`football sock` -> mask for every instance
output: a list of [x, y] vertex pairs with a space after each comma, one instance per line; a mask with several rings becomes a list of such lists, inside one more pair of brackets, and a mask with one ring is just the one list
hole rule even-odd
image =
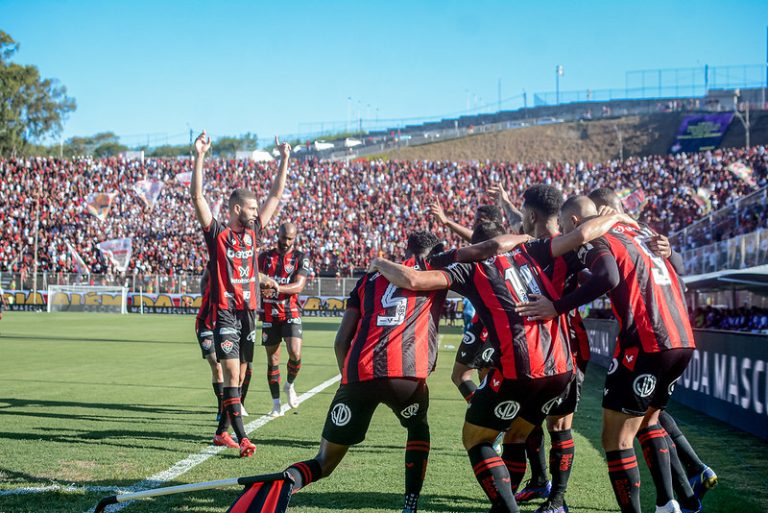
[[660, 423], [671, 439], [676, 447], [679, 458], [686, 470], [687, 476], [693, 476], [702, 472], [706, 466], [700, 459], [688, 441], [679, 428], [672, 416], [665, 411], [661, 411], [659, 418]]
[[[426, 472], [430, 448], [430, 433], [429, 426], [425, 419], [408, 427], [407, 443], [405, 453], [405, 486], [406, 502], [408, 502], [408, 496], [411, 495], [417, 500], [421, 490]], [[414, 505], [411, 509], [416, 509]]]
[[544, 448], [544, 433], [541, 426], [536, 426], [529, 435], [526, 440], [525, 447], [527, 457], [530, 462], [531, 470], [531, 475], [530, 482], [534, 485], [544, 485], [547, 481], [547, 473], [546, 454]]
[[509, 475], [510, 479], [510, 485], [513, 492], [516, 492], [526, 472], [526, 443], [504, 443], [501, 457]]
[[665, 438], [669, 451], [673, 483], [673, 489], [681, 506], [684, 508], [695, 511], [699, 508], [699, 501], [692, 489], [686, 474], [685, 469], [679, 458], [675, 445], [668, 433]]
[[248, 391], [251, 380], [252, 374], [252, 366], [249, 362], [246, 367], [244, 379], [241, 386], [241, 395], [240, 399], [242, 404], [244, 405], [245, 401]]
[[216, 434], [221, 434], [227, 430], [228, 423], [231, 422], [233, 428], [238, 441], [242, 440], [246, 435], [241, 415], [241, 407], [239, 393], [239, 387], [224, 387], [223, 392], [223, 404], [224, 413], [220, 421]]
[[656, 424], [640, 430], [637, 435], [642, 447], [644, 457], [653, 479], [656, 490], [656, 506], [662, 506], [666, 504], [674, 498], [672, 483], [672, 477], [669, 450], [666, 441], [666, 433], [660, 425]]
[[640, 474], [634, 449], [624, 449], [626, 450], [606, 451], [606, 458], [608, 466], [609, 476], [616, 499], [622, 513], [641, 513], [640, 498]]
[[217, 400], [217, 409], [218, 415], [222, 413], [223, 386], [223, 382], [213, 382], [212, 384], [213, 390]]
[[294, 479], [295, 483], [294, 489], [294, 493], [300, 489], [322, 478], [322, 468], [318, 460], [313, 459], [295, 463], [286, 469]]
[[468, 450], [469, 459], [478, 482], [493, 506], [491, 510], [507, 511], [511, 513], [519, 513], [519, 508], [514, 498], [514, 494], [510, 485], [510, 476], [504, 461], [497, 455], [491, 443], [486, 442], [477, 445]]
[[280, 379], [280, 371], [278, 365], [273, 366], [268, 364], [268, 371], [267, 375], [268, 379], [268, 383], [272, 399], [279, 399], [280, 395], [279, 389]]
[[568, 482], [572, 468], [575, 450], [571, 429], [561, 431], [550, 431], [552, 446], [550, 452], [550, 470], [552, 474], [552, 489], [550, 494], [550, 498], [562, 498], [566, 491]]
[[469, 380], [464, 380], [466, 381], [461, 382], [458, 386], [459, 391], [466, 401], [469, 402], [474, 394], [477, 387], [473, 381]]
[[301, 359], [293, 360], [289, 359], [287, 366], [287, 383], [292, 384], [297, 376], [301, 368]]

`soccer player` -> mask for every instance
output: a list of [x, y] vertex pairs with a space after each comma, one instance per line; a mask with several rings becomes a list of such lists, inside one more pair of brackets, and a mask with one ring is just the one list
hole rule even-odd
[[[671, 447], [670, 456], [674, 481], [674, 489], [684, 506], [688, 504], [693, 510], [696, 503], [689, 498], [693, 495], [700, 501], [706, 492], [717, 485], [718, 478], [715, 472], [701, 460], [670, 414], [665, 410], [661, 410], [658, 420], [666, 433], [667, 444]], [[619, 212], [623, 212], [623, 204], [615, 191], [609, 188], [600, 188], [590, 192], [589, 197], [599, 210], [605, 206]], [[672, 250], [668, 238], [662, 235], [658, 235], [648, 241], [648, 247], [656, 254], [668, 258], [681, 259]], [[677, 269], [680, 275], [684, 270], [679, 263]]]
[[309, 260], [303, 252], [293, 249], [298, 230], [293, 223], [283, 223], [279, 229], [277, 247], [259, 254], [259, 268], [278, 283], [278, 289], [268, 297], [266, 292], [263, 296], [262, 333], [262, 342], [267, 354], [267, 379], [273, 402], [273, 408], [270, 415], [274, 417], [282, 415], [279, 386], [280, 382], [280, 342], [284, 339], [289, 356], [287, 378], [284, 390], [288, 397], [288, 403], [291, 408], [298, 408], [298, 398], [293, 384], [301, 368], [302, 325], [301, 312], [298, 296], [304, 289], [310, 269]]
[[209, 206], [203, 195], [203, 160], [212, 143], [204, 131], [195, 141], [196, 158], [190, 186], [190, 193], [197, 218], [203, 230], [209, 254], [211, 292], [210, 297], [214, 315], [214, 340], [216, 355], [222, 366], [223, 384], [223, 412], [213, 443], [231, 447], [235, 444], [227, 430], [230, 422], [239, 442], [240, 457], [253, 456], [256, 446], [247, 438], [243, 423], [240, 396], [241, 373], [252, 359], [255, 333], [255, 316], [259, 303], [260, 287], [276, 289], [276, 281], [258, 272], [258, 239], [262, 231], [278, 208], [285, 184], [291, 147], [274, 139], [281, 157], [278, 175], [273, 182], [267, 198], [260, 206], [253, 192], [243, 189], [235, 189], [228, 200], [229, 222], [226, 227], [213, 217]]
[[[554, 303], [543, 297], [534, 297], [532, 301], [518, 307], [518, 313], [538, 319], [551, 318], [578, 305], [594, 300], [608, 290], [614, 311], [619, 319], [620, 329], [615, 355], [606, 379], [603, 402], [603, 443], [615, 496], [623, 513], [640, 513], [639, 491], [640, 477], [633, 446], [633, 438], [638, 435], [657, 490], [656, 513], [681, 512], [680, 506], [674, 498], [669, 446], [659, 422], [659, 412], [666, 407], [675, 384], [689, 362], [695, 345], [687, 313], [681, 282], [671, 262], [653, 254], [647, 243], [657, 235], [647, 228], [620, 223], [602, 237], [579, 248], [578, 256], [592, 272], [592, 278], [582, 286]], [[595, 205], [587, 196], [575, 196], [567, 200], [561, 209], [560, 224], [566, 234], [597, 213]], [[553, 240], [553, 255], [561, 254], [555, 247], [556, 236]]]
[[0, 287], [0, 319], [1, 321], [3, 317], [3, 313], [4, 309], [8, 307], [8, 303], [5, 297], [4, 289], [3, 291], [1, 284]]
[[221, 366], [216, 357], [213, 338], [213, 327], [212, 311], [210, 303], [210, 274], [207, 266], [201, 278], [200, 287], [202, 295], [202, 299], [200, 308], [196, 317], [195, 328], [197, 338], [202, 354], [202, 358], [206, 360], [211, 368], [212, 378], [212, 385], [215, 396], [217, 400], [217, 421], [219, 420], [222, 412], [223, 388], [223, 379]]
[[[405, 454], [405, 491], [404, 512], [415, 513], [426, 470], [430, 446], [430, 433], [427, 418], [429, 397], [426, 379], [435, 367], [438, 347], [437, 332], [445, 291], [420, 293], [402, 289], [388, 282], [379, 272], [369, 272], [358, 281], [347, 302], [347, 307], [335, 340], [335, 352], [342, 380], [327, 414], [319, 451], [313, 459], [295, 463], [286, 470], [295, 481], [295, 491], [331, 474], [344, 457], [350, 446], [363, 442], [376, 407], [382, 403], [388, 406], [407, 430], [407, 442]], [[440, 242], [430, 232], [413, 232], [408, 239], [405, 266], [416, 269], [426, 269], [425, 260]]]
[[[545, 292], [551, 297], [559, 298], [550, 281], [539, 269], [538, 265], [523, 248], [470, 264], [477, 258], [476, 245], [449, 252], [455, 262], [441, 271], [418, 272], [383, 259], [374, 259], [372, 267], [380, 272], [394, 285], [411, 290], [429, 291], [450, 289], [470, 298], [487, 329], [498, 363], [472, 397], [467, 411], [462, 437], [477, 479], [493, 506], [492, 512], [520, 512], [512, 492], [524, 475], [511, 476], [506, 463], [494, 451], [492, 444], [500, 432], [507, 431], [510, 441], [521, 446], [534, 426], [544, 421], [547, 409], [565, 390], [573, 375], [574, 369], [564, 315], [545, 321], [535, 321], [516, 313], [516, 304], [527, 300], [529, 295]], [[576, 246], [607, 231], [616, 221], [615, 215], [589, 222], [564, 239]], [[509, 249], [526, 240], [527, 236], [506, 236], [510, 242]], [[524, 448], [511, 464], [525, 466]], [[498, 252], [506, 251], [505, 245], [499, 244]]]

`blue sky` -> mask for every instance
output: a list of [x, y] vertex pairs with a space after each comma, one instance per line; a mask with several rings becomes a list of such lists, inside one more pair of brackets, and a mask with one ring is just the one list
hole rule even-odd
[[767, 1], [536, 1], [306, 1], [280, 2], [242, 1], [184, 1], [0, 0], [0, 27], [22, 44], [15, 61], [37, 65], [44, 76], [59, 78], [79, 105], [64, 127], [64, 137], [114, 130], [127, 144], [185, 143], [189, 126], [196, 131], [204, 127], [214, 135], [256, 132], [261, 137], [319, 130], [319, 122], [345, 122], [351, 118], [402, 118], [452, 114], [497, 101], [499, 79], [503, 97], [555, 89], [555, 65], [565, 66], [560, 90], [624, 88], [626, 70], [757, 63], [766, 62]]

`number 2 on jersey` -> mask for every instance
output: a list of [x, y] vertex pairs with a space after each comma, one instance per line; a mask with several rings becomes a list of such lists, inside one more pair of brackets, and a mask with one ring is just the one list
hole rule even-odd
[[398, 290], [393, 284], [389, 284], [381, 299], [381, 306], [386, 309], [395, 308], [395, 315], [391, 316], [387, 316], [381, 315], [377, 316], [376, 325], [382, 327], [400, 326], [404, 321], [407, 308], [407, 303], [408, 299], [405, 297], [394, 297]]

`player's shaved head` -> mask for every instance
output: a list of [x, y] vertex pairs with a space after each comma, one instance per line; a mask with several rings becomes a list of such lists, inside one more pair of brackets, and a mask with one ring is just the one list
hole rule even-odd
[[579, 195], [569, 197], [563, 204], [560, 213], [560, 223], [563, 233], [568, 233], [574, 229], [585, 219], [597, 215], [597, 208], [592, 200], [587, 196]]
[[279, 234], [281, 235], [283, 234], [295, 237], [297, 233], [297, 228], [295, 224], [291, 222], [286, 222], [281, 224], [279, 228]]
[[440, 240], [432, 233], [427, 231], [415, 231], [409, 235], [407, 243], [407, 255], [412, 255], [419, 258], [423, 258], [429, 255], [432, 250], [440, 244]]
[[598, 209], [603, 206], [607, 206], [615, 210], [620, 213], [624, 213], [624, 209], [621, 200], [614, 190], [606, 187], [596, 189], [589, 193], [589, 197], [594, 203]]

